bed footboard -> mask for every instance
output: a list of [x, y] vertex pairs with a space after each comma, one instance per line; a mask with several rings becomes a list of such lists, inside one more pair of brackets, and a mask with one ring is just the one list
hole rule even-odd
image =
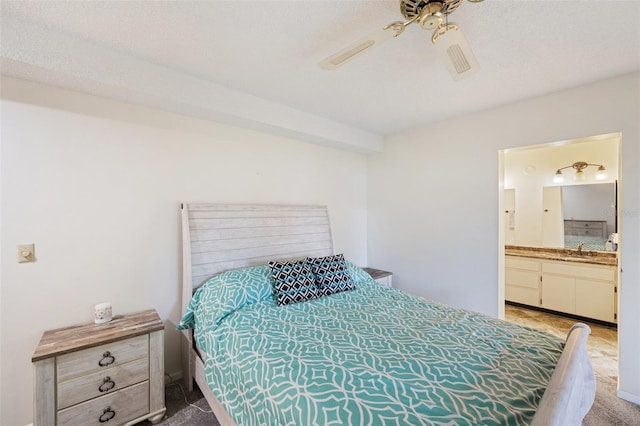
[[586, 342], [591, 330], [587, 325], [578, 322], [568, 332], [565, 347], [531, 424], [533, 426], [579, 426], [594, 402], [596, 389], [596, 381], [592, 365], [587, 351]]

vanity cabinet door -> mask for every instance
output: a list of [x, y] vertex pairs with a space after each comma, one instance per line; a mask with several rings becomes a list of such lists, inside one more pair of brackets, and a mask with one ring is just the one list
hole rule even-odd
[[581, 279], [576, 279], [576, 299], [575, 303], [576, 309], [575, 315], [587, 317], [609, 322], [615, 322], [615, 285], [610, 282], [606, 282]]
[[616, 268], [612, 266], [597, 265], [562, 262], [544, 261], [542, 264], [541, 307], [552, 310], [613, 323], [616, 322], [615, 308], [616, 296], [615, 292], [617, 280], [615, 276]]
[[575, 314], [576, 306], [576, 283], [575, 278], [547, 274], [543, 274], [542, 278], [541, 293], [541, 307], [548, 309], [566, 313]]
[[538, 272], [527, 271], [511, 269], [506, 269], [505, 274], [505, 299], [514, 302], [534, 306], [539, 306], [539, 276]]
[[539, 291], [539, 261], [507, 256], [505, 260], [505, 300], [531, 306], [539, 306], [539, 300], [540, 296]]

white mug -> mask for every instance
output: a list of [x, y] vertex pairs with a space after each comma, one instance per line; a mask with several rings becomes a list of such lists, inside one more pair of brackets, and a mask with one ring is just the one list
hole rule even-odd
[[112, 320], [112, 305], [109, 303], [100, 303], [94, 307], [94, 322], [98, 324], [99, 323], [104, 323], [108, 322]]

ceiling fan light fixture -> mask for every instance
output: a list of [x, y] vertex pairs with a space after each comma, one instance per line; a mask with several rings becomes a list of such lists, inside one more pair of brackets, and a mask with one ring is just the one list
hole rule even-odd
[[443, 3], [435, 1], [425, 4], [419, 14], [418, 22], [422, 29], [428, 30], [432, 30], [436, 29], [440, 27], [443, 21]]
[[458, 80], [468, 77], [476, 73], [480, 68], [478, 63], [472, 51], [463, 35], [455, 24], [450, 24], [439, 27], [432, 36], [432, 41], [446, 65], [453, 79]]
[[442, 24], [443, 18], [441, 13], [438, 12], [433, 14], [426, 14], [419, 19], [419, 23], [421, 27], [426, 30], [433, 30], [437, 28]]

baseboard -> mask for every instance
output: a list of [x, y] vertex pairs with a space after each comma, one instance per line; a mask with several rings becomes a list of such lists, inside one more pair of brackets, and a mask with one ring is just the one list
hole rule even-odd
[[169, 379], [165, 381], [165, 385], [174, 383], [182, 379], [183, 377], [183, 372], [181, 368], [180, 370], [170, 373], [165, 372], [165, 376], [169, 376]]
[[619, 390], [617, 392], [618, 397], [627, 401], [640, 405], [640, 396]]
[[505, 301], [506, 304], [518, 307], [522, 307], [528, 309], [546, 313], [558, 316], [563, 317], [569, 318], [588, 323], [592, 323], [612, 328], [617, 330], [619, 324], [586, 317], [565, 313], [548, 309], [516, 302], [509, 301]]

